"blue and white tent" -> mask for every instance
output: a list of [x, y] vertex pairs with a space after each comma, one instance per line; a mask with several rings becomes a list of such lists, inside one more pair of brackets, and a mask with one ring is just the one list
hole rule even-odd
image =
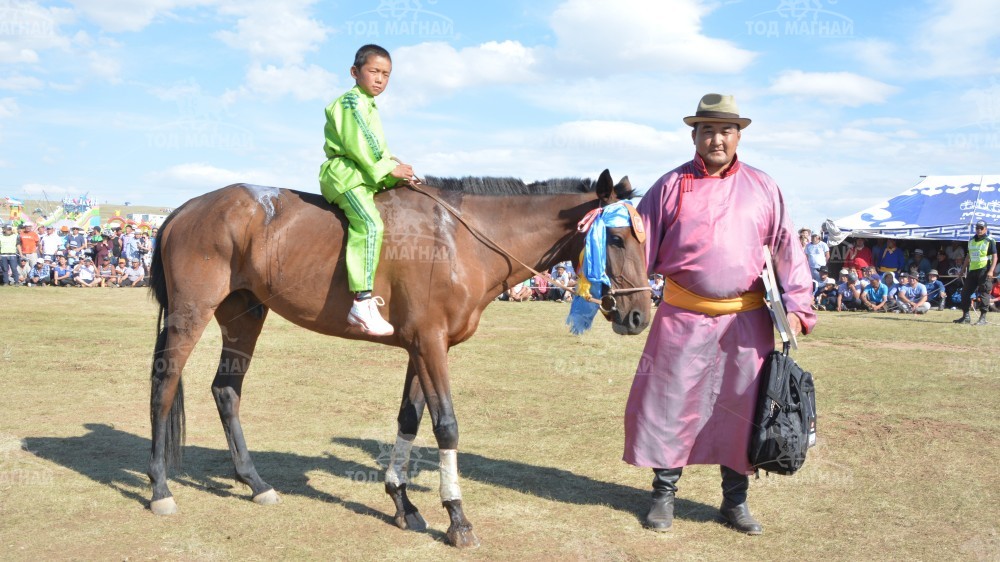
[[974, 235], [974, 223], [982, 219], [989, 225], [991, 234], [1000, 232], [1000, 175], [968, 175], [964, 176], [926, 176], [915, 186], [894, 197], [857, 213], [833, 222], [845, 237], [950, 240], [967, 240]]

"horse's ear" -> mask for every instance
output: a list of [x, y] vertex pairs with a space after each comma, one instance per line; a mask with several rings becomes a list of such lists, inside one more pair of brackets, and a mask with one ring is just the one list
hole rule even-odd
[[605, 169], [601, 174], [596, 185], [596, 195], [602, 206], [606, 205], [616, 200], [613, 181], [610, 173], [608, 169]]
[[614, 189], [618, 200], [631, 199], [634, 191], [628, 178], [628, 176], [623, 176]]

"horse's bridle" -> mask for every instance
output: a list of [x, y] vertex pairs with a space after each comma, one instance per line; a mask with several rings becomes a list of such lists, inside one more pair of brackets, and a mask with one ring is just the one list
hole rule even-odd
[[[451, 205], [434, 194], [419, 187], [422, 183], [419, 178], [414, 178], [406, 182], [407, 187], [430, 198], [439, 204], [453, 215], [478, 239], [491, 248], [524, 267], [537, 276], [544, 276], [542, 274], [518, 258], [501, 246], [480, 230], [467, 222], [460, 212]], [[653, 290], [650, 286], [640, 287], [629, 287], [618, 289], [606, 287], [602, 289], [602, 297], [598, 299], [588, 294], [581, 294], [573, 287], [567, 286], [552, 278], [552, 283], [578, 297], [598, 305], [600, 312], [608, 319], [611, 313], [617, 311], [617, 302], [614, 296], [649, 291]]]

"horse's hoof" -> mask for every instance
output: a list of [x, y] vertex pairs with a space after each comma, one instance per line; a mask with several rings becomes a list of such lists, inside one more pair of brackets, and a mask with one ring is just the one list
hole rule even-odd
[[168, 497], [153, 501], [151, 501], [150, 506], [151, 511], [156, 515], [171, 515], [176, 514], [178, 510], [176, 502], [172, 496], [168, 496]]
[[254, 502], [260, 505], [275, 505], [280, 503], [280, 497], [273, 488], [252, 497]]
[[425, 521], [419, 512], [415, 511], [401, 516], [398, 515], [394, 517], [394, 522], [399, 529], [408, 530], [421, 532], [426, 530], [427, 526]]
[[451, 545], [460, 549], [471, 548], [476, 548], [480, 546], [480, 542], [473, 531], [471, 525], [464, 525], [456, 527], [451, 527], [447, 532], [447, 537]]

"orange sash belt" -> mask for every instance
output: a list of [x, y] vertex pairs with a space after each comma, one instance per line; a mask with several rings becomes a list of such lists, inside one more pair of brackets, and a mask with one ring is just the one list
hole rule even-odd
[[725, 299], [715, 299], [699, 295], [686, 289], [668, 277], [664, 286], [662, 300], [676, 307], [713, 316], [743, 312], [759, 309], [765, 306], [764, 300], [765, 296], [763, 292], [755, 291], [746, 292], [736, 297]]

